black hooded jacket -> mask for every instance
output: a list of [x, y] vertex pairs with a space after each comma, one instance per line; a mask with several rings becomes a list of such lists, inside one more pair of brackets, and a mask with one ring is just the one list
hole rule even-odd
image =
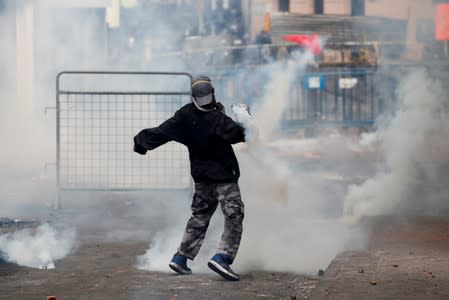
[[231, 144], [239, 143], [244, 141], [244, 129], [220, 110], [218, 104], [213, 111], [204, 112], [197, 109], [193, 103], [188, 103], [177, 111], [174, 116], [164, 122], [157, 127], [145, 129], [138, 133], [134, 138], [134, 151], [143, 155], [147, 152], [145, 151], [154, 149], [170, 141], [175, 141], [184, 144], [188, 148], [191, 167], [191, 174], [195, 183], [218, 183], [237, 182], [240, 175], [239, 166]]

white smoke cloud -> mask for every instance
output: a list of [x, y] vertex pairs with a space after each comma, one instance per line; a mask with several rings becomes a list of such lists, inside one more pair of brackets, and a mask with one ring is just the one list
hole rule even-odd
[[[170, 272], [168, 265], [180, 244], [186, 224], [190, 216], [190, 205], [192, 194], [184, 195], [178, 193], [165, 198], [160, 202], [153, 200], [157, 207], [146, 214], [151, 218], [151, 214], [157, 214], [158, 219], [160, 219], [160, 225], [156, 229], [153, 225], [154, 234], [152, 234], [149, 247], [143, 255], [137, 257], [136, 265], [137, 269], [164, 272]], [[204, 242], [199, 254], [195, 260], [189, 263], [196, 273], [207, 271], [206, 260], [213, 255], [220, 236], [219, 230], [224, 227], [222, 216], [219, 207], [212, 219], [210, 226]]]
[[27, 267], [45, 269], [51, 269], [55, 267], [55, 262], [63, 258], [67, 255], [75, 248], [76, 232], [73, 228], [58, 229], [46, 223], [34, 229], [25, 229], [11, 233], [0, 235], [0, 253], [3, 253], [4, 259], [12, 263]]
[[[6, 6], [0, 17], [0, 38], [3, 50], [0, 56], [0, 66], [5, 70], [0, 77], [0, 100], [2, 107], [0, 114], [0, 138], [4, 146], [0, 153], [0, 191], [4, 196], [1, 201], [2, 213], [6, 215], [29, 215], [52, 207], [56, 198], [54, 165], [56, 156], [55, 114], [53, 109], [44, 114], [44, 107], [55, 107], [54, 89], [56, 74], [63, 68], [85, 68], [91, 66], [90, 61], [98, 61], [99, 52], [80, 55], [86, 49], [86, 44], [97, 45], [95, 40], [89, 34], [86, 38], [90, 43], [79, 43], [75, 38], [71, 44], [66, 40], [70, 33], [62, 24], [71, 24], [70, 20], [76, 19], [75, 14], [63, 9], [57, 9], [46, 6], [46, 1], [25, 1], [21, 3], [14, 1], [4, 1]], [[79, 30], [90, 34], [93, 24], [87, 20]], [[86, 57], [90, 58], [89, 62], [83, 61]]]
[[[306, 170], [292, 163], [292, 159], [282, 155], [288, 153], [284, 142], [276, 146], [276, 141], [281, 140], [284, 136], [280, 130], [280, 123], [284, 113], [288, 108], [289, 91], [296, 78], [305, 72], [306, 66], [313, 63], [313, 55], [307, 52], [296, 56], [294, 60], [289, 62], [288, 67], [270, 71], [272, 79], [267, 86], [266, 93], [260, 106], [255, 109], [254, 117], [260, 132], [260, 143], [250, 144], [238, 152], [242, 168], [241, 184], [243, 200], [246, 207], [245, 228], [241, 248], [236, 260], [236, 269], [246, 272], [253, 269], [302, 273], [315, 273], [319, 269], [324, 269], [337, 253], [350, 246], [356, 249], [365, 242], [358, 227], [353, 228], [344, 224], [334, 217], [330, 216], [328, 210], [334, 215], [339, 215], [338, 195], [326, 177], [314, 170]], [[330, 142], [294, 139], [290, 142], [295, 146], [297, 154], [305, 156], [308, 151], [313, 150], [319, 152], [328, 147]], [[349, 148], [348, 142], [338, 140], [331, 143], [335, 152], [347, 152]]]
[[[167, 271], [168, 263], [179, 245], [179, 240], [176, 236], [180, 234], [181, 230], [174, 231], [172, 228], [170, 232], [159, 232], [154, 235], [152, 244], [149, 248], [144, 255], [138, 257], [138, 268], [144, 270]], [[173, 253], [170, 252], [169, 249], [173, 249]]]
[[435, 211], [447, 208], [447, 185], [445, 180], [447, 172], [444, 168], [444, 164], [448, 156], [449, 121], [447, 111], [444, 107], [445, 99], [441, 85], [424, 70], [416, 70], [404, 76], [401, 81], [396, 92], [398, 109], [391, 119], [385, 124], [379, 124], [379, 129], [374, 133], [363, 135], [360, 144], [367, 148], [377, 143], [380, 148], [384, 159], [381, 169], [378, 173], [361, 184], [350, 186], [345, 197], [345, 212], [347, 220], [357, 221], [363, 216], [386, 214], [396, 214], [410, 210], [414, 206], [423, 213], [428, 213], [431, 208]]
[[314, 55], [310, 51], [306, 51], [303, 53], [296, 52], [292, 54], [293, 58], [287, 65], [280, 63], [275, 63], [268, 66], [268, 67], [263, 71], [269, 73], [270, 79], [265, 87], [265, 93], [259, 104], [254, 107], [254, 113], [256, 126], [259, 130], [261, 139], [268, 139], [279, 127], [281, 119], [288, 106], [287, 98], [289, 99], [290, 88], [293, 82], [299, 75], [305, 71], [306, 67], [314, 62]]

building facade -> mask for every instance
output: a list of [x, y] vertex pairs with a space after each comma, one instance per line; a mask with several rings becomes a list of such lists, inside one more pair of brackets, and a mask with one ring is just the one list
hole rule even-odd
[[410, 18], [429, 20], [433, 19], [435, 0], [397, 0], [393, 1], [387, 0], [251, 0], [252, 9], [251, 18], [251, 32], [252, 36], [256, 35], [264, 27], [265, 13], [280, 13], [285, 12], [287, 13], [311, 15], [316, 14], [335, 15], [384, 17], [388, 18], [406, 20]]

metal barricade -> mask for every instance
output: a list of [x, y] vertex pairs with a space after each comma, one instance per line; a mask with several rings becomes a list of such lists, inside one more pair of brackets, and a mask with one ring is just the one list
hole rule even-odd
[[[376, 118], [387, 110], [391, 108], [395, 83], [390, 79], [385, 79], [385, 74], [380, 74], [374, 69], [354, 69], [350, 70], [338, 70], [300, 73], [291, 84], [287, 99], [279, 99], [279, 101], [288, 101], [282, 121], [282, 126], [295, 128], [322, 127], [365, 127], [373, 125]], [[263, 94], [267, 92], [264, 88], [269, 82], [269, 75], [263, 72], [258, 72], [256, 68], [243, 68], [233, 72], [225, 71], [210, 74], [213, 81], [218, 85], [217, 92], [221, 101], [243, 102], [250, 105], [257, 105], [263, 98]]]
[[133, 191], [149, 189], [167, 190], [172, 189], [183, 189], [191, 187], [191, 182], [187, 149], [183, 145], [171, 142], [152, 151], [146, 156], [137, 155], [133, 150], [133, 138], [141, 129], [157, 126], [172, 115], [179, 108], [190, 101], [191, 93], [190, 89], [191, 75], [186, 73], [130, 72], [89, 72], [65, 71], [57, 75], [57, 100], [56, 104], [57, 114], [57, 150], [57, 171], [58, 207], [62, 191]]
[[292, 87], [290, 93], [288, 108], [285, 115], [285, 126], [318, 127], [361, 127], [373, 125], [376, 117], [383, 112], [383, 99], [376, 94], [375, 85], [375, 71], [367, 69], [365, 70], [355, 70], [345, 71], [308, 73], [300, 77]]

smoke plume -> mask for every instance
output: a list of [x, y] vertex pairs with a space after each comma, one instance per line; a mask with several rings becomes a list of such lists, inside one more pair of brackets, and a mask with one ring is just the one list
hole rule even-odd
[[0, 253], [2, 253], [4, 259], [12, 263], [33, 268], [48, 269], [54, 268], [56, 261], [63, 258], [72, 251], [75, 247], [76, 231], [72, 228], [66, 228], [58, 229], [46, 223], [34, 229], [25, 229], [11, 233], [0, 235]]
[[360, 144], [367, 148], [377, 144], [383, 156], [383, 162], [376, 174], [359, 185], [351, 185], [345, 198], [345, 213], [347, 219], [357, 220], [364, 216], [411, 213], [439, 213], [446, 211], [448, 207], [447, 160], [448, 156], [449, 120], [446, 107], [446, 99], [440, 83], [432, 78], [429, 73], [423, 70], [414, 70], [403, 77], [397, 89], [396, 94], [398, 107], [396, 112], [386, 123], [384, 119], [378, 123], [378, 131], [363, 136]]

